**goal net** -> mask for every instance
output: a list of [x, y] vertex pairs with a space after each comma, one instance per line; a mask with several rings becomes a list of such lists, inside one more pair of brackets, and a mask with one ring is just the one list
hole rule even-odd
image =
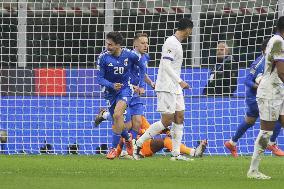
[[[111, 122], [104, 121], [98, 128], [94, 128], [93, 123], [94, 118], [101, 108], [108, 107], [96, 79], [96, 60], [98, 55], [104, 48], [105, 34], [110, 31], [120, 31], [125, 39], [125, 47], [132, 48], [133, 36], [140, 31], [149, 34], [149, 54], [151, 58], [147, 72], [150, 77], [155, 81], [161, 54], [162, 45], [167, 37], [174, 33], [176, 21], [184, 17], [191, 17], [194, 23], [193, 35], [183, 43], [184, 55], [184, 62], [181, 77], [191, 85], [192, 89], [185, 91], [185, 99], [186, 105], [183, 142], [190, 147], [194, 147], [199, 140], [207, 138], [209, 143], [206, 153], [210, 155], [221, 155], [229, 153], [224, 149], [224, 142], [232, 137], [238, 126], [244, 118], [246, 112], [244, 80], [250, 65], [261, 52], [261, 44], [264, 39], [271, 37], [275, 30], [274, 26], [278, 17], [283, 14], [283, 0], [269, 0], [133, 0], [2, 0], [0, 4], [0, 52], [1, 70], [0, 130], [7, 133], [7, 141], [1, 140], [1, 153], [9, 154], [24, 153], [30, 154], [47, 153], [66, 154], [72, 152], [82, 154], [93, 154], [100, 153], [98, 148], [105, 145], [110, 146], [112, 139]], [[203, 90], [210, 78], [210, 71], [216, 62], [212, 61], [216, 56], [216, 48], [219, 41], [227, 43], [232, 56], [237, 64], [236, 88], [231, 95], [215, 95], [209, 96], [203, 95]], [[155, 93], [151, 88], [147, 87], [145, 99], [145, 116], [150, 123], [160, 120], [160, 114], [156, 112], [156, 98]], [[259, 130], [259, 121], [239, 141], [238, 145], [240, 154], [251, 154], [253, 150], [253, 144]], [[277, 140], [279, 145], [284, 148], [284, 138], [282, 130]]]

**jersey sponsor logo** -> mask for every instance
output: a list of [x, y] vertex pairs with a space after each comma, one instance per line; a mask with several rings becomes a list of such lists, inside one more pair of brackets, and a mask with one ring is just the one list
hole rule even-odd
[[109, 63], [108, 66], [113, 66], [113, 64], [111, 63]]

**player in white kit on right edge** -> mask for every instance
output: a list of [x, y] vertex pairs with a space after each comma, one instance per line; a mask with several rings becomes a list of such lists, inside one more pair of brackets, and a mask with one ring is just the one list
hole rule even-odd
[[271, 177], [265, 175], [258, 170], [259, 165], [260, 161], [260, 155], [263, 153], [267, 146], [271, 135], [273, 134], [273, 130], [275, 126], [276, 121], [280, 120], [283, 128], [284, 122], [284, 87], [283, 85], [284, 79], [284, 17], [283, 16], [278, 19], [277, 26], [278, 33], [276, 33], [269, 41], [265, 53], [265, 65], [264, 74], [257, 91], [257, 101], [260, 114], [260, 122], [261, 128], [257, 137], [255, 141], [254, 150], [249, 170], [247, 174], [247, 178], [262, 179], [270, 179]]
[[[165, 42], [162, 48], [162, 54], [157, 77], [156, 83], [155, 90], [157, 94], [157, 111], [161, 113], [161, 120], [152, 124], [148, 130], [136, 141], [134, 141], [134, 151], [133, 156], [136, 160], [140, 159], [140, 150], [144, 142], [158, 134], [163, 130], [172, 125], [171, 132], [173, 149], [172, 154], [171, 160], [183, 160], [187, 161], [191, 159], [180, 155], [180, 146], [183, 134], [183, 126], [185, 105], [184, 100], [182, 89], [189, 89], [190, 86], [184, 81], [180, 78], [181, 68], [183, 60], [183, 51], [182, 47], [181, 42], [186, 39], [191, 35], [193, 27], [193, 23], [190, 19], [186, 18], [182, 18], [177, 24], [177, 30], [174, 35], [168, 38]], [[205, 143], [199, 147], [200, 148], [206, 147]], [[196, 149], [197, 152], [202, 149]]]

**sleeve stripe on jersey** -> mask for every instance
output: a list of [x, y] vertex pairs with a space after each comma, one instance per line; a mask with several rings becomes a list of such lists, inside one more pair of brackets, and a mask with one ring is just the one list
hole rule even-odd
[[167, 59], [173, 61], [174, 59], [170, 57], [165, 56], [164, 58], [163, 56], [163, 59]]
[[284, 59], [282, 58], [278, 58], [280, 59], [274, 59], [274, 61], [279, 61], [284, 62]]

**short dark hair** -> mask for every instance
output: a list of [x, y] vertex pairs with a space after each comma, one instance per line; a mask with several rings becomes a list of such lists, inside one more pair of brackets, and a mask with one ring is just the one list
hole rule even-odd
[[268, 39], [264, 39], [262, 43], [261, 48], [262, 52], [264, 52], [270, 39], [271, 38], [266, 38]]
[[177, 30], [184, 30], [188, 28], [193, 28], [193, 22], [188, 18], [182, 18], [177, 24]]
[[123, 37], [121, 33], [116, 31], [112, 32], [109, 32], [106, 36], [107, 39], [111, 39], [114, 43], [119, 44], [121, 45], [123, 42]]
[[280, 32], [284, 32], [284, 16], [282, 16], [278, 19], [277, 24], [277, 30]]
[[147, 33], [137, 33], [134, 37], [133, 41], [134, 39], [134, 41], [140, 38], [141, 37], [148, 37]]

